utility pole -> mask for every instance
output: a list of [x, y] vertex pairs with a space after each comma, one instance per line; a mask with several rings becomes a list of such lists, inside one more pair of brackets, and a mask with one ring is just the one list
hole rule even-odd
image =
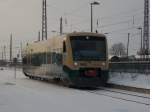
[[22, 41], [20, 44], [21, 56], [22, 59], [23, 55], [22, 52], [23, 54], [22, 49]]
[[143, 54], [145, 59], [148, 59], [149, 57], [149, 0], [145, 0], [144, 5], [144, 28], [143, 41]]
[[4, 59], [6, 62], [6, 46], [4, 44]]
[[91, 10], [91, 32], [93, 32], [93, 5], [99, 5], [100, 3], [95, 1], [91, 3], [90, 2]]
[[3, 50], [3, 46], [2, 49], [2, 62], [3, 60], [3, 55], [4, 57]]
[[91, 32], [93, 32], [93, 7], [91, 2]]
[[141, 40], [141, 44], [139, 52], [140, 54], [141, 59], [142, 59], [143, 51], [143, 33], [142, 29], [143, 31], [142, 27], [140, 27], [136, 29], [140, 30]]
[[12, 61], [12, 33], [10, 36], [10, 64]]
[[47, 41], [47, 4], [46, 0], [43, 0], [42, 11], [42, 40], [46, 39]]
[[133, 26], [135, 23], [135, 16], [133, 16]]
[[127, 58], [129, 55], [129, 45], [130, 37], [130, 33], [128, 33], [128, 37], [127, 46]]
[[60, 21], [60, 35], [64, 34], [63, 33], [63, 18], [61, 16]]
[[38, 33], [38, 40], [39, 42], [41, 37], [40, 36], [40, 30]]

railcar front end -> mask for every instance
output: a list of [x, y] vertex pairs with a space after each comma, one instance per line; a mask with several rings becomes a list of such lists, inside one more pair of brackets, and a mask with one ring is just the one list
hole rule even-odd
[[82, 34], [70, 34], [67, 39], [64, 43], [63, 57], [63, 69], [66, 74], [67, 72], [67, 74], [72, 85], [78, 86], [81, 87], [96, 87], [104, 85], [107, 81], [109, 77], [108, 66], [108, 60], [107, 45], [107, 41], [105, 36], [101, 34], [89, 33], [84, 33]]

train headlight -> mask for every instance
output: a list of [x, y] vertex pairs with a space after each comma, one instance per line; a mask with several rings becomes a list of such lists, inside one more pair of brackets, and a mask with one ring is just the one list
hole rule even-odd
[[78, 63], [76, 62], [73, 63], [75, 64], [73, 65], [78, 66]]
[[102, 65], [103, 66], [107, 65], [103, 62]]

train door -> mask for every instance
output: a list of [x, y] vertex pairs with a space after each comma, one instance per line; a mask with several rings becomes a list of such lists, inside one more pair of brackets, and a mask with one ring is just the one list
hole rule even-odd
[[65, 63], [67, 54], [66, 43], [66, 41], [63, 41], [63, 65]]

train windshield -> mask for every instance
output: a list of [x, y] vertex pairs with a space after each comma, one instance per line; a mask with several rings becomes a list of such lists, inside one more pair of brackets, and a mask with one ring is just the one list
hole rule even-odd
[[87, 36], [72, 36], [71, 38], [71, 42], [73, 57], [74, 61], [83, 61], [87, 60], [94, 61], [102, 61], [106, 60], [106, 39], [103, 37]]

